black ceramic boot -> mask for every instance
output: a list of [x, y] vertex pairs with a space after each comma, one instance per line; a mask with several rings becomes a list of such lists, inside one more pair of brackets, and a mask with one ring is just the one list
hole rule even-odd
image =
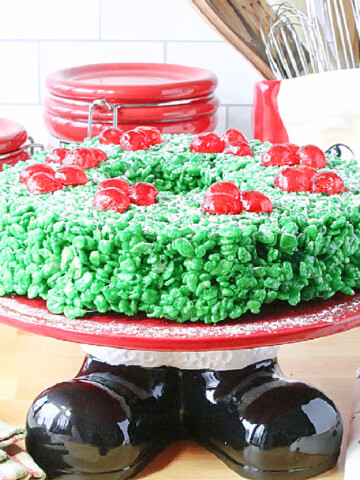
[[34, 402], [28, 414], [27, 425], [28, 430], [27, 447], [30, 454], [46, 472], [49, 478], [66, 478], [66, 480], [125, 480], [136, 474], [178, 435], [179, 429], [180, 395], [178, 370], [170, 368], [148, 368], [125, 366], [110, 366], [88, 357], [78, 375], [75, 379], [58, 384], [42, 393]]
[[189, 436], [203, 445], [218, 456], [231, 468], [242, 476], [257, 480], [300, 480], [316, 475], [333, 467], [336, 463], [340, 450], [342, 435], [342, 424], [340, 415], [332, 401], [317, 389], [307, 384], [284, 378], [276, 362], [272, 360], [266, 360], [240, 370], [218, 371], [207, 370], [197, 371], [184, 371], [182, 376], [184, 397], [184, 423]]

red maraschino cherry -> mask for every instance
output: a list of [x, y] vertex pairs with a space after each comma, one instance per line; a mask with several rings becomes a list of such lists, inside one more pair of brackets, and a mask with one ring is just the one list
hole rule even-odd
[[145, 126], [140, 126], [135, 128], [135, 131], [140, 132], [145, 135], [146, 138], [149, 145], [152, 146], [160, 144], [163, 142], [162, 137], [160, 130], [155, 127]]
[[41, 173], [39, 172], [46, 173], [53, 177], [55, 176], [55, 172], [52, 167], [48, 165], [40, 163], [36, 163], [29, 166], [22, 170], [19, 177], [19, 181], [22, 183], [26, 183], [30, 177], [37, 173]]
[[234, 184], [230, 182], [216, 182], [206, 190], [203, 203], [201, 208], [203, 212], [213, 214], [237, 214], [242, 212], [243, 208], [238, 187]]
[[51, 192], [62, 189], [62, 182], [58, 179], [54, 177], [54, 176], [44, 172], [38, 172], [29, 177], [26, 183], [27, 190], [33, 194], [39, 194]]
[[107, 160], [107, 154], [103, 151], [101, 149], [93, 148], [80, 147], [69, 151], [69, 152], [65, 157], [62, 163], [65, 165], [76, 165], [84, 169], [93, 168], [97, 166], [101, 162]]
[[71, 150], [67, 148], [54, 148], [48, 152], [45, 158], [45, 162], [48, 163], [53, 163], [62, 164], [64, 159], [66, 156]]
[[213, 214], [238, 214], [242, 212], [243, 208], [240, 199], [237, 200], [233, 197], [229, 195], [223, 194], [213, 194], [209, 195], [205, 195], [203, 203], [201, 208], [203, 212]]
[[235, 198], [236, 199], [240, 199], [240, 191], [239, 189], [234, 183], [230, 182], [225, 182], [222, 181], [214, 183], [207, 189], [206, 194], [224, 194], [229, 195]]
[[324, 153], [321, 149], [314, 145], [306, 145], [301, 147], [300, 147], [296, 154], [296, 159], [298, 164], [305, 165], [318, 169], [326, 168], [326, 158]]
[[303, 173], [308, 177], [309, 181], [313, 178], [312, 177], [318, 173], [316, 169], [313, 168], [306, 165], [301, 165], [294, 168], [298, 171], [300, 171]]
[[119, 145], [120, 143], [121, 138], [124, 132], [124, 131], [118, 128], [114, 127], [110, 127], [101, 131], [98, 137], [99, 141], [99, 143], [104, 144], [110, 144]]
[[154, 204], [156, 200], [158, 194], [158, 190], [152, 184], [144, 182], [138, 182], [140, 183], [135, 183], [130, 187], [129, 192], [129, 196], [130, 202], [139, 206], [148, 206]]
[[268, 213], [270, 214], [273, 210], [273, 206], [271, 200], [265, 195], [257, 191], [245, 191], [241, 193], [241, 199], [244, 210], [249, 212], [260, 213]]
[[286, 143], [284, 145], [286, 146], [290, 149], [294, 156], [295, 156], [298, 151], [300, 147], [298, 145], [291, 143]]
[[127, 209], [130, 205], [130, 201], [127, 195], [123, 191], [113, 187], [108, 187], [110, 188], [103, 189], [97, 192], [94, 197], [93, 205], [97, 210], [102, 211], [107, 211], [121, 213]]
[[252, 150], [250, 146], [247, 142], [241, 141], [234, 141], [232, 142], [227, 144], [223, 152], [225, 154], [229, 154], [239, 156], [252, 156]]
[[306, 173], [296, 168], [285, 168], [278, 173], [274, 181], [274, 185], [282, 190], [290, 192], [304, 192], [309, 190], [310, 184], [310, 180]]
[[112, 187], [116, 188], [122, 191], [126, 194], [128, 195], [129, 190], [130, 186], [128, 182], [124, 179], [115, 177], [115, 178], [106, 179], [99, 183], [97, 187], [97, 191]]
[[225, 147], [225, 142], [218, 137], [215, 133], [203, 133], [194, 137], [190, 145], [191, 152], [196, 153], [222, 153]]
[[331, 172], [320, 172], [313, 176], [310, 183], [310, 191], [313, 193], [325, 193], [329, 195], [339, 194], [346, 191], [343, 181], [340, 176], [335, 173]]
[[64, 165], [58, 169], [55, 173], [55, 178], [59, 179], [64, 186], [79, 185], [84, 185], [89, 181], [87, 176], [83, 169], [75, 165]]
[[294, 165], [299, 163], [288, 146], [281, 144], [274, 144], [263, 154], [261, 162], [263, 166], [277, 166], [290, 165]]
[[221, 137], [221, 140], [226, 144], [234, 142], [244, 142], [248, 143], [248, 142], [245, 136], [239, 131], [233, 128], [229, 128]]
[[146, 136], [142, 132], [134, 130], [129, 130], [122, 135], [120, 142], [120, 148], [127, 151], [132, 151], [145, 150], [149, 148], [149, 144]]

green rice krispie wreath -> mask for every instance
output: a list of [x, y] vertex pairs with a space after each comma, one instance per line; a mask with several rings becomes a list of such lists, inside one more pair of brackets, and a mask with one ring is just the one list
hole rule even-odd
[[[179, 322], [189, 321], [211, 323], [238, 318], [248, 311], [258, 313], [262, 305], [277, 300], [286, 301], [292, 305], [317, 297], [328, 298], [338, 292], [351, 295], [360, 285], [360, 168], [355, 160], [345, 160], [328, 155], [326, 170], [339, 174], [348, 191], [335, 194], [284, 191], [274, 185], [274, 179], [283, 167], [262, 165], [261, 158], [270, 145], [249, 141], [253, 154], [245, 156], [191, 152], [189, 148], [192, 137], [188, 135], [164, 135], [162, 144], [139, 151], [124, 151], [113, 145], [102, 145], [95, 139], [85, 142], [84, 146], [100, 148], [107, 153], [108, 158], [96, 167], [85, 170], [89, 181], [84, 185], [66, 186], [53, 192], [36, 195], [28, 191], [26, 184], [19, 181], [19, 175], [28, 165], [45, 163], [45, 153], [36, 153], [33, 159], [5, 169], [0, 175], [0, 295], [26, 295], [30, 298], [40, 297], [46, 300], [48, 309], [55, 313], [63, 313], [70, 318], [80, 317], [89, 312], [119, 312], [130, 316], [143, 313], [150, 317], [162, 317]], [[269, 213], [210, 214], [201, 209], [207, 188], [219, 181], [235, 183], [240, 191], [257, 190], [271, 199], [273, 211]], [[97, 210], [93, 204], [98, 184], [106, 179], [119, 176], [131, 183], [150, 182], [159, 192], [156, 203], [146, 206], [131, 204], [121, 213]], [[53, 169], [61, 167], [55, 163]]]

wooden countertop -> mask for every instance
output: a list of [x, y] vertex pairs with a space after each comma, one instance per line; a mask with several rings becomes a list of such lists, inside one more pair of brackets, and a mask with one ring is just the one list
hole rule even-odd
[[[80, 346], [22, 332], [0, 324], [0, 419], [14, 425], [24, 425], [27, 411], [33, 400], [40, 392], [60, 381], [72, 378], [77, 372], [82, 363], [83, 355]], [[280, 364], [285, 374], [292, 378], [309, 381], [325, 392], [336, 404], [342, 415], [345, 428], [344, 441], [340, 460], [336, 468], [315, 478], [330, 480], [343, 480], [343, 465], [348, 423], [352, 401], [356, 367], [360, 367], [360, 327], [347, 332], [316, 340], [281, 347], [279, 358]], [[222, 480], [240, 480], [240, 477], [230, 470], [218, 459], [197, 445], [189, 442], [179, 442], [174, 444], [156, 458], [138, 478], [149, 480]]]

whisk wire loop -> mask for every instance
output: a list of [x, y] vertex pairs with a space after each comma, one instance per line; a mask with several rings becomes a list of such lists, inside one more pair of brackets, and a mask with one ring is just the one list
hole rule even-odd
[[[265, 10], [261, 19], [260, 28], [262, 38], [265, 45], [265, 51], [271, 68], [277, 79], [290, 78], [337, 69], [357, 67], [357, 58], [354, 53], [354, 42], [349, 27], [349, 14], [344, 5], [344, 0], [310, 0], [306, 0], [307, 10], [307, 15], [288, 2], [272, 5]], [[349, 4], [349, 9], [352, 13], [352, 20], [355, 26], [358, 39], [356, 39], [358, 50], [360, 39], [360, 10], [357, 0], [346, 0]], [[262, 22], [266, 15], [267, 22]]]

